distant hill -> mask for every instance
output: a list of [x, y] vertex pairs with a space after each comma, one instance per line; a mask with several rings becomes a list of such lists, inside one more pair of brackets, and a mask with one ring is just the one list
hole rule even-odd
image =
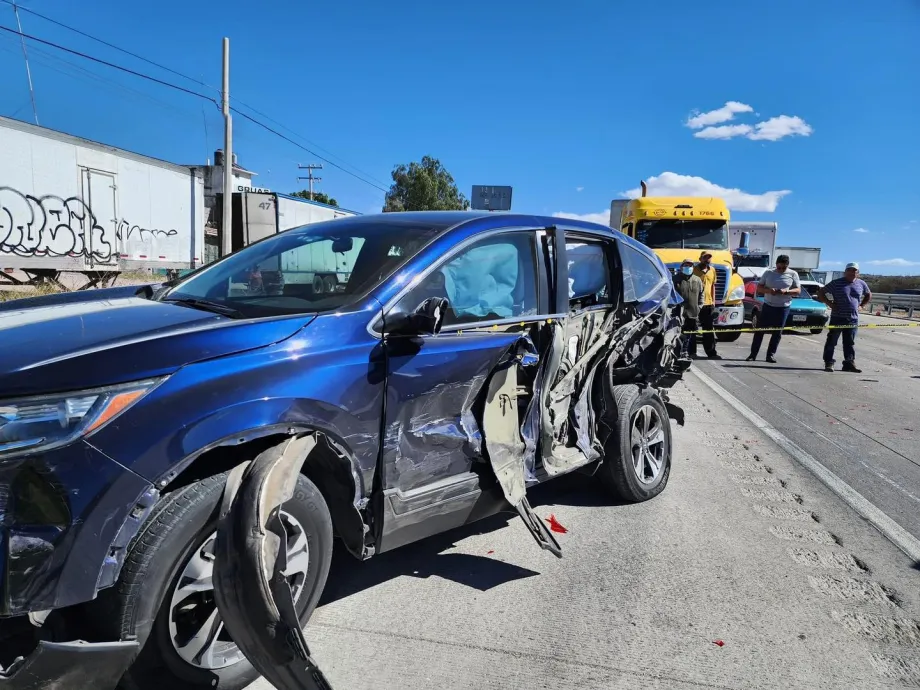
[[862, 274], [859, 276], [866, 281], [872, 291], [878, 293], [892, 293], [900, 289], [920, 289], [920, 276], [892, 276], [882, 275]]

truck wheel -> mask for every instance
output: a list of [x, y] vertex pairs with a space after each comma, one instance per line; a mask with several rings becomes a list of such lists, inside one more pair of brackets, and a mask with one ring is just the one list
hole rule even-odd
[[[216, 608], [212, 581], [214, 545], [220, 501], [227, 476], [226, 472], [194, 483], [162, 498], [150, 518], [131, 546], [107, 613], [117, 640], [137, 636], [142, 650], [118, 686], [127, 690], [242, 690], [260, 676], [225, 632]], [[288, 533], [289, 579], [300, 619], [306, 625], [325, 584], [332, 553], [332, 523], [326, 502], [313, 482], [300, 475], [294, 497], [283, 508], [282, 517]]]
[[719, 342], [734, 342], [738, 340], [741, 336], [741, 332], [737, 331], [727, 330], [716, 333], [716, 337]]
[[327, 294], [334, 294], [336, 290], [337, 282], [336, 278], [333, 276], [329, 276], [327, 275], [324, 279], [324, 289]]
[[316, 275], [313, 280], [313, 290], [314, 294], [324, 294], [324, 282], [322, 276]]
[[658, 394], [653, 389], [627, 384], [612, 387], [615, 404], [615, 418], [612, 422], [613, 430], [604, 448], [604, 461], [598, 471], [604, 483], [618, 499], [628, 502], [642, 502], [655, 497], [665, 489], [670, 475], [672, 449], [670, 421], [666, 407]]

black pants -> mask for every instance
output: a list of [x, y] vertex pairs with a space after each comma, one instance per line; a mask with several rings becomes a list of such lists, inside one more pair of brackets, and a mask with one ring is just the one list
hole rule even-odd
[[[713, 308], [710, 304], [701, 307], [698, 319], [699, 330], [712, 331], [713, 327]], [[714, 333], [706, 333], [701, 336], [704, 350], [708, 357], [716, 354], [716, 339]], [[696, 357], [698, 336], [692, 334], [689, 344], [689, 354]]]
[[684, 317], [683, 322], [681, 341], [681, 357], [687, 357], [690, 353], [690, 344], [695, 336], [691, 332], [697, 330], [698, 326], [698, 320], [693, 318]]
[[[758, 327], [767, 328], [781, 328], [785, 326], [790, 311], [790, 307], [777, 307], [766, 304], [763, 304], [760, 318], [758, 321]], [[782, 336], [782, 329], [772, 332], [767, 349], [767, 356], [775, 355]], [[762, 331], [757, 331], [753, 336], [750, 355], [756, 357], [759, 352], [765, 333]]]

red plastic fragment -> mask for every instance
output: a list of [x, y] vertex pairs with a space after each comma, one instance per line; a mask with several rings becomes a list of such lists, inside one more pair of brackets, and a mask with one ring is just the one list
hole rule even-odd
[[724, 641], [720, 639], [713, 641], [713, 645], [714, 644], [720, 647], [724, 646]]
[[551, 532], [554, 532], [564, 534], [568, 531], [561, 523], [560, 524], [553, 513], [546, 519], [549, 524]]
[[494, 554], [494, 550], [489, 550], [488, 552], [487, 550], [487, 555]]

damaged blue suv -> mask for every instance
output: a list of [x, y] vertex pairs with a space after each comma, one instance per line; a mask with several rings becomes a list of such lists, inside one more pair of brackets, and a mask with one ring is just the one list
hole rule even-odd
[[[688, 364], [678, 360], [679, 303], [666, 268], [647, 248], [605, 227], [583, 222], [515, 214], [424, 212], [360, 216], [313, 224], [271, 236], [174, 282], [17, 300], [0, 309], [0, 688], [241, 689], [278, 662], [245, 600], [283, 581], [299, 623], [306, 623], [323, 590], [336, 537], [361, 560], [514, 506], [539, 546], [560, 557], [560, 546], [527, 502], [527, 487], [577, 469], [593, 474], [619, 499], [636, 502], [656, 497], [667, 485], [672, 457], [670, 417], [683, 421], [666, 394]], [[257, 580], [262, 544], [254, 536], [276, 535], [268, 570]]]

